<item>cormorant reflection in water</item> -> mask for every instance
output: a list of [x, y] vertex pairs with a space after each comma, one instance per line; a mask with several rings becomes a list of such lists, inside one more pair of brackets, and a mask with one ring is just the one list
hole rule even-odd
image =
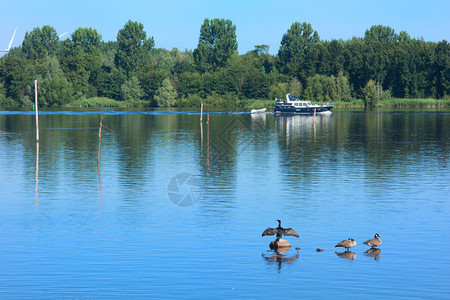
[[288, 248], [279, 248], [276, 250], [270, 250], [267, 252], [272, 252], [270, 256], [263, 252], [262, 256], [267, 263], [268, 264], [276, 264], [278, 269], [279, 274], [280, 273], [282, 266], [282, 264], [293, 264], [299, 257], [299, 255], [298, 250], [296, 255], [293, 255], [289, 256], [284, 254], [290, 249]]

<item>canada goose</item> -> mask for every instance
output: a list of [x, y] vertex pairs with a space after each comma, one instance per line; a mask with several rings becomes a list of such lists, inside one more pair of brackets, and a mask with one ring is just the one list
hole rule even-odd
[[278, 220], [277, 221], [279, 224], [277, 228], [267, 228], [262, 234], [262, 236], [270, 235], [274, 235], [276, 234], [277, 239], [283, 238], [282, 237], [282, 235], [289, 236], [294, 236], [298, 238], [299, 236], [296, 231], [291, 228], [287, 228], [285, 229], [281, 227], [281, 222], [282, 221]]
[[372, 247], [372, 248], [377, 247], [382, 244], [382, 242], [380, 238], [379, 239], [379, 235], [378, 233], [374, 235], [374, 238], [372, 238], [362, 243], [365, 244]]
[[346, 240], [344, 240], [338, 243], [335, 247], [342, 247], [347, 249], [345, 250], [348, 250], [356, 245], [356, 243], [354, 239], [350, 238]]

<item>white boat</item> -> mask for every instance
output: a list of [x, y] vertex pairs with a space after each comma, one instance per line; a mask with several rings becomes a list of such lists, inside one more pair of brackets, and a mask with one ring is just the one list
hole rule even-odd
[[251, 110], [251, 114], [259, 113], [263, 113], [266, 112], [266, 108], [261, 108], [263, 109], [253, 109]]
[[275, 103], [274, 112], [277, 113], [306, 114], [306, 115], [317, 114], [330, 114], [332, 109], [334, 105], [333, 103], [326, 103], [328, 104], [323, 103], [322, 105], [313, 104], [309, 101], [302, 101], [296, 97], [288, 94], [286, 96], [286, 101], [280, 100], [276, 100]]

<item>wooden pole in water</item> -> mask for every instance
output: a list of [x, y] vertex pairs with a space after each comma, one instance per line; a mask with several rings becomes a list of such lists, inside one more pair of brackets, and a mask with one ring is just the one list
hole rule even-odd
[[202, 122], [203, 107], [203, 102], [201, 102], [201, 111], [200, 118], [200, 122]]
[[101, 117], [99, 129], [99, 140], [98, 151], [97, 162], [97, 166], [99, 166], [99, 158], [101, 145], [101, 141], [102, 125], [103, 115], [101, 115]]
[[39, 173], [39, 142], [36, 142], [36, 159], [35, 176], [35, 197], [37, 201], [38, 199], [38, 185], [39, 181], [38, 177]]
[[209, 113], [207, 116], [207, 163], [208, 175], [209, 173], [209, 166], [210, 168], [209, 159], [210, 154], [209, 147]]
[[38, 103], [37, 86], [37, 80], [35, 80], [35, 109], [36, 127], [36, 142], [39, 142], [39, 130], [38, 113]]

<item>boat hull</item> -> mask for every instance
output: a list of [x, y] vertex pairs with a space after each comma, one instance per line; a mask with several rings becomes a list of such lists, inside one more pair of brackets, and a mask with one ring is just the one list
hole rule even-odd
[[320, 113], [329, 113], [333, 107], [332, 105], [325, 106], [309, 107], [294, 107], [296, 106], [289, 104], [291, 103], [278, 103], [280, 104], [275, 105], [274, 110], [275, 113], [294, 114], [300, 114], [311, 115], [315, 113], [317, 114]]

